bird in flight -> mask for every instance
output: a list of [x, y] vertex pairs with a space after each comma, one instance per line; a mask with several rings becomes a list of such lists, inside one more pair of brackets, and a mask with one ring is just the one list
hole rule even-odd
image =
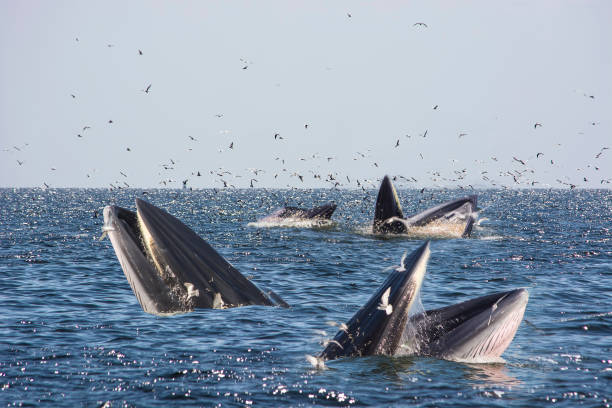
[[414, 23], [413, 26], [422, 26], [427, 28], [428, 26], [428, 25], [422, 22], [416, 22], [418, 23]]
[[543, 125], [540, 123], [536, 123], [534, 125], [534, 129], [535, 129], [539, 126], [540, 127]]
[[142, 91], [147, 94], [148, 94], [151, 88], [152, 84], [150, 84]]
[[538, 152], [536, 156], [538, 158], [543, 155], [545, 155], [543, 153], [539, 152]]
[[399, 138], [396, 142], [395, 148], [399, 147], [400, 142]]
[[524, 162], [524, 161], [513, 156], [513, 159], [518, 162], [519, 162], [523, 165], [527, 164]]
[[231, 142], [229, 146], [229, 149], [233, 149], [234, 142]]
[[139, 48], [138, 51], [139, 55], [143, 55], [143, 53]]

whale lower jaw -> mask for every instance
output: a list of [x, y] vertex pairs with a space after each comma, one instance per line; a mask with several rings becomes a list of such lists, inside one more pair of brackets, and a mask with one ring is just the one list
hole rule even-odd
[[431, 356], [456, 361], [479, 363], [497, 362], [501, 361], [501, 356], [512, 341], [521, 323], [528, 300], [528, 293], [524, 288], [516, 290], [489, 295], [439, 309], [429, 311], [411, 317], [406, 330], [409, 334], [405, 335], [413, 354], [427, 356]]

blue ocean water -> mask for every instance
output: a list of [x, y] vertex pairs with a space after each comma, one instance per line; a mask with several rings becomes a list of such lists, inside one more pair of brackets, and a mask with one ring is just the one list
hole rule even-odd
[[[379, 238], [368, 233], [377, 191], [283, 190], [184, 190], [0, 189], [0, 405], [5, 406], [407, 406], [610, 406], [612, 396], [612, 196], [610, 190], [582, 190], [478, 191], [483, 220], [471, 239], [434, 238], [420, 301], [427, 310], [491, 293], [525, 286], [531, 293], [524, 320], [505, 354], [505, 364], [467, 364], [422, 357], [376, 357], [350, 358], [327, 362], [328, 370], [314, 371], [304, 356], [322, 351], [320, 329], [332, 337], [337, 330], [326, 321], [346, 322], [384, 280], [390, 266], [398, 264], [403, 253], [415, 249], [423, 240], [409, 237]], [[168, 318], [144, 314], [131, 290], [108, 239], [101, 240], [102, 208], [111, 203], [134, 209], [134, 197], [140, 197], [172, 213], [203, 237], [239, 270], [260, 287], [272, 289], [293, 307], [288, 309], [254, 306], [222, 310], [200, 310]], [[247, 225], [284, 204], [310, 206], [331, 200], [339, 203], [332, 226], [324, 228], [264, 228]], [[420, 194], [418, 190], [398, 191], [406, 215], [466, 193], [446, 190]]]

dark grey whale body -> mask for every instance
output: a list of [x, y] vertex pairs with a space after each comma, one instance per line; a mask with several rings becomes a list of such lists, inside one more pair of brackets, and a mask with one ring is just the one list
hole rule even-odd
[[277, 219], [312, 219], [329, 220], [337, 207], [336, 203], [330, 202], [323, 205], [309, 209], [290, 206], [284, 207], [261, 219], [260, 221], [271, 221]]
[[402, 261], [402, 265], [394, 270], [374, 294], [339, 331], [318, 356], [320, 362], [337, 358], [373, 355], [397, 355], [407, 346], [412, 354], [437, 357], [451, 360], [486, 361], [500, 357], [512, 340], [522, 320], [528, 297], [527, 290], [521, 289], [489, 295], [439, 309], [432, 310], [409, 317], [409, 312], [421, 285], [429, 256], [429, 241]]
[[382, 181], [378, 194], [375, 209], [375, 213], [373, 225], [373, 232], [378, 233], [404, 233], [411, 227], [419, 227], [435, 222], [444, 222], [449, 223], [464, 224], [462, 237], [467, 237], [471, 234], [474, 223], [478, 216], [477, 207], [477, 195], [472, 195], [449, 201], [426, 210], [411, 217], [405, 218], [401, 207], [397, 193], [389, 177], [385, 176]]
[[196, 308], [222, 308], [249, 305], [288, 305], [271, 291], [266, 294], [259, 289], [230, 264], [204, 240], [182, 222], [165, 211], [137, 198], [135, 212], [116, 206], [108, 206], [104, 208], [104, 224], [103, 231], [107, 232], [125, 275], [144, 312], [155, 314], [164, 314], [190, 311]]

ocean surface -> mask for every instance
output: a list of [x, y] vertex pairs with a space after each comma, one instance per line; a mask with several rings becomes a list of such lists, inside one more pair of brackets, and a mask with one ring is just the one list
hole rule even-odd
[[[376, 237], [369, 233], [377, 191], [289, 190], [204, 190], [0, 189], [0, 406], [386, 406], [488, 406], [511, 407], [542, 406], [609, 406], [612, 402], [612, 194], [610, 190], [571, 190], [477, 191], [482, 221], [468, 240], [437, 231], [391, 238]], [[525, 287], [530, 295], [524, 319], [504, 357], [505, 364], [467, 364], [422, 357], [379, 357], [348, 358], [327, 362], [327, 370], [314, 370], [304, 356], [321, 352], [322, 330], [331, 338], [338, 330], [325, 322], [346, 322], [369, 298], [405, 252], [414, 250], [430, 233], [432, 253], [419, 299], [425, 310], [448, 305], [491, 293]], [[114, 204], [133, 209], [136, 196], [145, 199], [181, 219], [259, 287], [272, 289], [291, 305], [290, 309], [256, 306], [219, 310], [200, 310], [168, 318], [144, 313], [132, 292], [108, 239], [100, 240], [104, 205]], [[339, 204], [331, 225], [308, 228], [304, 225], [273, 227], [255, 222], [283, 205], [314, 206], [332, 200]], [[399, 190], [399, 194], [406, 216], [466, 193], [459, 190]]]

